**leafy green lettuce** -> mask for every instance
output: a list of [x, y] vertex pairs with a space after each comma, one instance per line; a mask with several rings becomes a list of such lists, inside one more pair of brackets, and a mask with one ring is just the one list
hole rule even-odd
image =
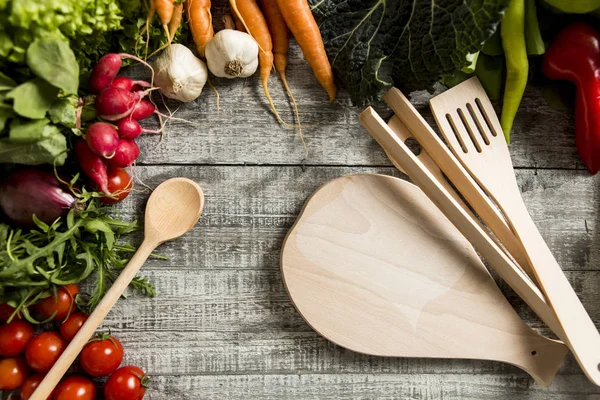
[[[140, 35], [140, 31], [146, 22], [147, 10], [143, 0], [0, 0], [0, 65], [8, 63], [24, 64], [27, 47], [36, 39], [51, 36], [57, 36], [68, 40], [82, 71], [87, 71], [104, 53], [123, 51], [134, 54], [142, 54], [146, 46], [146, 34]], [[166, 41], [166, 36], [156, 17], [149, 32], [150, 50], [157, 48]]]
[[349, 90], [354, 104], [363, 105], [379, 99], [383, 91], [394, 85], [407, 91], [429, 88], [440, 79], [470, 65], [469, 55], [478, 52], [497, 27], [509, 0], [308, 0], [320, 29], [328, 56], [336, 75]]

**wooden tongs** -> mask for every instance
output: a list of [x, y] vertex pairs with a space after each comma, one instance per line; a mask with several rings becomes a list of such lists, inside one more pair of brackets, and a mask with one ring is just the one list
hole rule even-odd
[[[522, 201], [506, 145], [498, 119], [489, 100], [476, 78], [472, 78], [430, 100], [439, 127], [447, 144], [443, 142], [401, 92], [393, 87], [383, 98], [396, 114], [390, 122], [394, 130], [370, 107], [360, 114], [361, 123], [381, 146], [395, 165], [409, 176], [456, 227], [491, 266], [571, 350], [585, 374], [594, 383], [600, 386], [600, 335], [532, 221]], [[415, 156], [405, 143], [408, 137], [414, 137], [429, 157]], [[485, 225], [470, 211], [470, 206]]]

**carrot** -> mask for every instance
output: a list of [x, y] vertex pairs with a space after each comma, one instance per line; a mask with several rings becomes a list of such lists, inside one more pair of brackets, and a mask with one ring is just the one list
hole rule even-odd
[[233, 17], [233, 18], [235, 22], [235, 29], [241, 32], [246, 32], [246, 30], [243, 24], [234, 12]]
[[300, 46], [306, 59], [311, 67], [318, 81], [326, 91], [331, 101], [335, 99], [337, 91], [334, 80], [333, 72], [326, 53], [320, 32], [309, 6], [306, 0], [277, 0], [279, 9], [296, 40]]
[[169, 23], [169, 41], [170, 43], [173, 39], [181, 23], [183, 11], [183, 3], [176, 5], [174, 8], [172, 17]]
[[260, 0], [260, 4], [262, 9], [270, 31], [273, 43], [273, 54], [275, 69], [279, 74], [285, 89], [292, 101], [299, 129], [300, 137], [304, 144], [297, 105], [294, 97], [288, 85], [286, 74], [287, 63], [288, 61], [287, 55], [289, 46], [290, 32], [277, 4], [276, 0]]
[[186, 12], [188, 17], [190, 30], [198, 51], [201, 57], [204, 57], [204, 50], [207, 43], [213, 38], [214, 34], [211, 11], [210, 12], [211, 0], [186, 0]]
[[170, 42], [169, 30], [168, 25], [172, 18], [174, 10], [174, 6], [175, 0], [155, 0], [155, 6], [156, 12], [160, 19], [166, 34], [169, 41]]
[[259, 60], [261, 81], [263, 86], [264, 92], [277, 119], [282, 123], [287, 125], [281, 118], [276, 110], [268, 89], [268, 80], [273, 64], [273, 54], [272, 50], [273, 46], [270, 32], [265, 19], [255, 0], [230, 0], [230, 4], [232, 9], [247, 30], [257, 43], [259, 47]]

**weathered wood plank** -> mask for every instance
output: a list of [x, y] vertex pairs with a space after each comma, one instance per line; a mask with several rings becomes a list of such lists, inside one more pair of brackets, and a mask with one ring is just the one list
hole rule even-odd
[[[305, 171], [297, 167], [173, 166], [136, 167], [136, 176], [152, 187], [171, 176], [186, 176], [198, 181], [206, 192], [206, 209], [198, 226], [178, 241], [163, 245], [160, 249], [170, 260], [150, 260], [143, 270], [157, 285], [158, 297], [154, 299], [134, 297], [118, 303], [106, 322], [128, 348], [128, 360], [158, 375], [190, 375], [193, 382], [211, 374], [294, 374], [300, 371], [313, 374], [355, 374], [359, 380], [372, 374], [441, 374], [442, 381], [449, 374], [470, 376], [476, 374], [500, 379], [494, 374], [511, 374], [513, 379], [529, 381], [526, 374], [513, 367], [498, 363], [464, 360], [388, 359], [366, 356], [344, 350], [319, 337], [298, 315], [286, 294], [279, 271], [279, 253], [282, 240], [305, 200], [318, 186], [338, 176], [355, 173], [399, 173], [392, 168], [307, 167]], [[567, 275], [595, 321], [600, 323], [600, 271], [597, 234], [598, 218], [598, 178], [589, 178], [583, 171], [526, 170], [516, 172], [525, 200], [534, 218], [562, 265], [570, 270]], [[136, 192], [119, 207], [125, 218], [140, 215], [147, 193]], [[502, 285], [503, 290], [527, 322], [534, 328], [547, 333], [546, 329], [506, 286]], [[585, 385], [580, 392], [594, 393], [594, 388], [586, 382], [571, 358], [560, 371], [564, 375], [576, 374]], [[160, 377], [174, 383], [156, 395], [160, 397], [187, 387], [186, 382]], [[486, 386], [484, 377], [470, 383], [482, 391]], [[366, 397], [371, 398], [379, 393], [363, 388]], [[299, 392], [298, 397], [310, 397], [311, 393]], [[383, 393], [388, 394], [398, 389], [388, 387]], [[314, 383], [314, 390], [327, 382]]]
[[[161, 251], [171, 258], [173, 265], [202, 265], [243, 268], [254, 268], [265, 264], [278, 265], [280, 244], [285, 234], [294, 221], [306, 198], [319, 186], [336, 177], [356, 173], [383, 173], [401, 176], [394, 168], [308, 167], [305, 172], [299, 167], [268, 167], [171, 166], [167, 167], [137, 167], [135, 173], [143, 182], [154, 187], [167, 177], [186, 176], [198, 181], [205, 190], [206, 206], [198, 226], [187, 236], [176, 242], [164, 244]], [[522, 170], [517, 172], [517, 177], [530, 213], [560, 264], [566, 270], [600, 270], [600, 238], [597, 233], [600, 222], [600, 211], [597, 206], [600, 196], [599, 177], [590, 177], [583, 171], [551, 170]], [[120, 208], [126, 218], [136, 218], [141, 214], [147, 193], [134, 193]]]
[[[229, 268], [217, 269], [198, 267], [181, 268], [166, 265], [149, 267], [142, 272], [157, 285], [158, 297], [151, 299], [134, 296], [117, 304], [105, 321], [105, 326], [110, 327], [131, 351], [132, 360], [157, 374], [257, 373], [293, 373], [300, 370], [322, 373], [330, 372], [347, 373], [486, 373], [512, 371], [517, 369], [501, 363], [473, 361], [386, 358], [372, 357], [345, 350], [328, 342], [313, 331], [294, 308], [283, 285], [278, 267], [253, 270]], [[600, 322], [600, 272], [567, 272], [593, 320]], [[516, 297], [512, 292], [508, 292], [510, 301], [515, 304], [526, 322], [535, 329], [546, 334], [551, 334]], [[579, 368], [570, 359], [560, 373], [580, 373]], [[161, 343], [161, 352], [157, 358], [155, 342]]]
[[188, 376], [184, 375], [153, 377], [151, 391], [152, 398], [171, 399], [220, 399], [224, 398], [274, 400], [298, 398], [326, 400], [353, 399], [453, 400], [472, 400], [491, 399], [504, 400], [509, 398], [535, 400], [553, 400], [564, 399], [591, 400], [600, 399], [599, 391], [589, 389], [583, 376], [559, 376], [556, 383], [547, 390], [542, 390], [534, 386], [529, 380], [513, 375], [454, 375], [402, 374], [355, 375], [333, 374], [300, 374], [294, 375], [252, 375]]
[[[139, 162], [147, 164], [300, 164], [306, 155], [296, 131], [278, 124], [271, 111], [262, 91], [258, 76], [243, 80], [213, 79], [220, 93], [220, 107], [217, 108], [215, 93], [207, 86], [198, 100], [187, 104], [168, 103], [173, 109], [179, 107], [176, 116], [191, 123], [174, 120], [167, 126], [167, 134], [160, 146], [156, 137], [142, 137], [139, 141], [142, 150]], [[362, 109], [352, 106], [346, 90], [340, 90], [337, 101], [330, 104], [323, 89], [319, 86], [297, 45], [293, 43], [290, 49], [288, 79], [299, 106], [300, 118], [305, 127], [303, 131], [310, 152], [307, 165], [391, 165], [383, 152], [358, 122], [358, 114]], [[583, 168], [576, 154], [574, 138], [574, 119], [571, 112], [555, 110], [548, 106], [537, 88], [528, 88], [516, 119], [511, 150], [515, 166], [533, 168]], [[274, 73], [268, 84], [276, 106], [287, 122], [293, 123], [293, 113], [279, 79]], [[429, 96], [426, 92], [413, 93], [413, 101], [428, 119], [430, 123], [435, 124], [426, 104]], [[128, 73], [142, 76], [146, 71], [139, 69]], [[378, 108], [386, 115], [390, 114], [382, 103]]]

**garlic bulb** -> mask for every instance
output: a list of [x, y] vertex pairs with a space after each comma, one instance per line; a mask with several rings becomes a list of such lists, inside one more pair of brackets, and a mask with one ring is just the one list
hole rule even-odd
[[206, 45], [205, 54], [209, 70], [216, 76], [230, 79], [239, 77], [243, 78], [248, 77], [254, 73], [258, 66], [258, 45], [249, 34], [235, 30], [229, 29], [224, 29], [215, 34], [212, 40]]
[[172, 44], [170, 48], [165, 49], [157, 58], [152, 65], [155, 71], [154, 82], [165, 96], [184, 102], [189, 102], [199, 97], [206, 82], [208, 77], [208, 73], [206, 65], [199, 59], [186, 47], [180, 44]]

